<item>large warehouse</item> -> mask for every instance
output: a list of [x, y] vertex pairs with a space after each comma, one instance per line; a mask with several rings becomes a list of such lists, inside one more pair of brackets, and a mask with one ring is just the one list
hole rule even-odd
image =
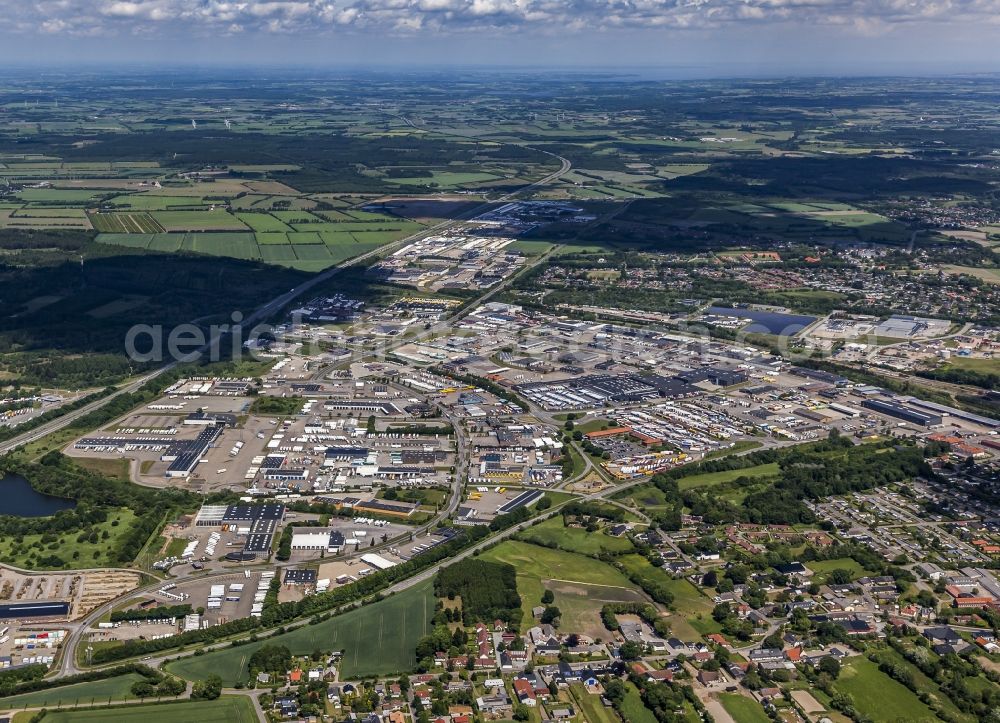
[[291, 544], [291, 550], [298, 550], [325, 551], [329, 553], [337, 554], [345, 547], [345, 536], [338, 530], [301, 528], [293, 533]]

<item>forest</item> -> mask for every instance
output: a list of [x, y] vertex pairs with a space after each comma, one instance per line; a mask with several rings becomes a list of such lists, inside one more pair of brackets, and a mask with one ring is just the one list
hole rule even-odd
[[498, 619], [517, 627], [521, 618], [521, 599], [517, 591], [515, 568], [509, 564], [492, 562], [471, 558], [441, 569], [436, 576], [434, 587], [436, 596], [453, 600], [457, 597], [461, 598], [464, 626], [470, 626], [477, 622], [489, 623]]
[[[665, 497], [667, 509], [656, 516], [656, 522], [665, 530], [679, 529], [682, 510], [701, 516], [707, 524], [723, 524], [736, 521], [776, 524], [813, 523], [815, 518], [802, 501], [870, 489], [922, 476], [928, 478], [935, 474], [924, 459], [940, 450], [892, 440], [873, 443], [857, 444], [846, 438], [833, 433], [828, 440], [782, 449], [762, 450], [745, 455], [725, 457], [680, 467], [655, 475], [650, 481]], [[779, 466], [779, 474], [772, 478], [739, 477], [727, 484], [727, 488], [750, 490], [738, 507], [725, 499], [718, 485], [707, 491], [696, 488], [681, 491], [676, 480], [691, 475], [728, 470], [746, 469], [775, 461]]]

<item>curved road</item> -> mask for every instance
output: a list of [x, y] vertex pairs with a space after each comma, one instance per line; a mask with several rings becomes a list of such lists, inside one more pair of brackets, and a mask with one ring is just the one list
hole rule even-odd
[[[240, 332], [271, 317], [300, 296], [333, 278], [347, 268], [402, 246], [417, 238], [450, 228], [478, 215], [494, 203], [506, 201], [556, 180], [569, 171], [572, 166], [569, 160], [547, 151], [538, 151], [561, 160], [560, 168], [536, 182], [507, 194], [496, 201], [480, 204], [464, 213], [399, 240], [343, 262], [311, 278], [259, 307], [239, 325]], [[0, 446], [0, 454], [65, 427], [81, 416], [99, 408], [117, 396], [137, 390], [144, 384], [177, 366], [178, 362], [170, 363], [134, 381], [108, 396], [16, 438]], [[97, 608], [85, 617], [67, 637], [55, 677], [61, 677], [79, 672], [76, 666], [76, 649], [86, 630], [114, 606], [123, 602], [121, 597]], [[448, 418], [456, 430], [457, 452], [455, 486], [449, 504], [426, 526], [419, 528], [415, 532], [427, 529], [440, 519], [454, 512], [459, 503], [464, 468], [469, 464], [470, 459], [457, 418]], [[127, 599], [154, 592], [166, 582], [159, 582], [132, 591]], [[218, 346], [223, 334], [218, 332], [199, 352], [204, 352]], [[233, 571], [198, 577], [203, 580], [231, 575]], [[484, 297], [491, 296], [500, 289], [494, 288], [485, 292]]]
[[[491, 535], [459, 553], [439, 562], [412, 576], [399, 581], [363, 599], [400, 592], [433, 577], [440, 568], [466, 558], [533, 525], [557, 515], [562, 507], [572, 501], [601, 499], [620, 491], [647, 482], [649, 478], [638, 478], [592, 494], [584, 495], [559, 503], [543, 513], [507, 529]], [[58, 678], [81, 671], [75, 665], [76, 649], [84, 632], [98, 619], [116, 605], [121, 604], [122, 598], [97, 608], [83, 620], [77, 631], [68, 636], [63, 646]], [[178, 658], [178, 651], [174, 650], [166, 654], [144, 658], [141, 662], [152, 667], [157, 667], [169, 659]], [[131, 591], [128, 598], [141, 596], [159, 588], [164, 582]], [[216, 578], [231, 576], [239, 571], [231, 570], [197, 578], [202, 582]], [[309, 624], [311, 616], [282, 625], [289, 630]], [[230, 646], [230, 640], [203, 646], [206, 651]], [[247, 637], [251, 634], [261, 636], [273, 631], [257, 629], [235, 637]], [[342, 607], [353, 606], [361, 601], [357, 600], [326, 612], [338, 614]], [[86, 669], [91, 670], [120, 665], [122, 661]]]

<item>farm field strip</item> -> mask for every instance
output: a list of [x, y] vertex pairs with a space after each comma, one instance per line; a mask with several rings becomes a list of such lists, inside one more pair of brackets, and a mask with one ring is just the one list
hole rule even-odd
[[384, 675], [406, 671], [415, 664], [416, 642], [430, 631], [430, 618], [434, 610], [432, 581], [427, 581], [407, 590], [380, 601], [331, 618], [316, 625], [306, 625], [267, 640], [181, 659], [168, 664], [169, 671], [184, 678], [198, 680], [211, 673], [219, 674], [226, 685], [231, 686], [241, 680], [245, 682], [247, 661], [254, 651], [265, 644], [279, 644], [287, 646], [294, 654], [311, 654], [316, 648], [344, 650], [341, 674], [348, 678], [369, 675]]

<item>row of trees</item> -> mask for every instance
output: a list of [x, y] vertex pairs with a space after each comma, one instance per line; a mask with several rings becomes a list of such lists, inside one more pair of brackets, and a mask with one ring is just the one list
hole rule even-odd
[[174, 619], [188, 615], [192, 613], [192, 607], [189, 603], [171, 606], [160, 606], [144, 609], [117, 610], [112, 612], [110, 618], [110, 622], [158, 619]]

